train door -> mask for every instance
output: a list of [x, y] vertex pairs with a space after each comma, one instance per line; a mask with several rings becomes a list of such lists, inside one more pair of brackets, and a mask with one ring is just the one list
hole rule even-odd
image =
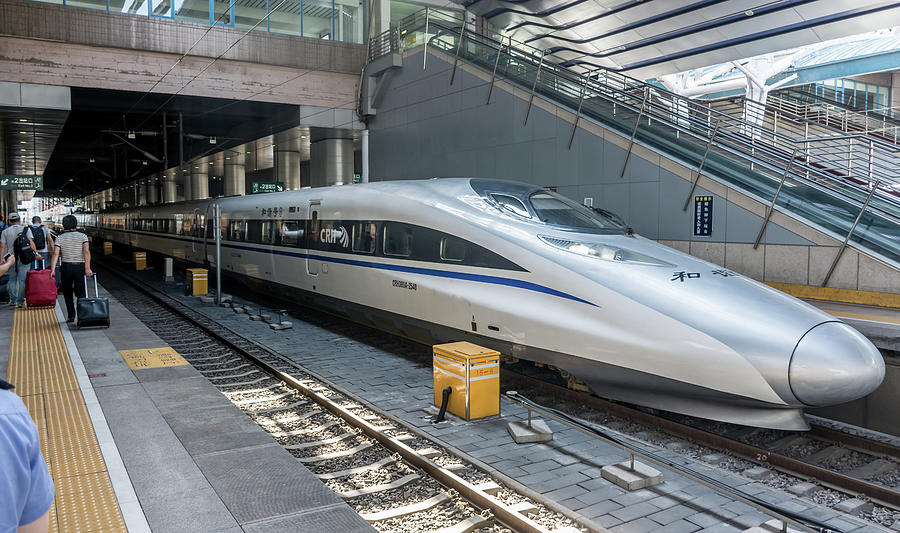
[[309, 222], [310, 228], [306, 235], [306, 239], [307, 257], [306, 261], [307, 265], [307, 271], [309, 275], [317, 276], [319, 269], [319, 260], [314, 258], [315, 249], [315, 245], [319, 238], [319, 231], [321, 223], [319, 218], [320, 214], [320, 202], [318, 200], [309, 202]]

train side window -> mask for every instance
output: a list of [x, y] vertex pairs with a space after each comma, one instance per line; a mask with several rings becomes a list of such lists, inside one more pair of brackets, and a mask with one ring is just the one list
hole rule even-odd
[[261, 220], [249, 220], [246, 224], [246, 242], [260, 243], [262, 242], [261, 235], [262, 231], [261, 226]]
[[374, 253], [376, 238], [376, 225], [373, 223], [357, 223], [353, 225], [352, 236], [352, 250], [355, 252], [370, 253]]
[[232, 221], [230, 224], [228, 239], [234, 241], [240, 242], [245, 240], [246, 230], [246, 221]]
[[260, 221], [261, 228], [260, 243], [263, 244], [275, 244], [276, 240], [277, 221], [268, 220]]
[[301, 229], [299, 221], [293, 220], [286, 220], [281, 223], [281, 246], [289, 246], [293, 247], [298, 245], [301, 241], [304, 231]]
[[452, 237], [445, 237], [441, 239], [440, 256], [442, 260], [451, 261], [464, 261], [466, 254], [466, 242], [460, 239]]
[[389, 222], [384, 224], [384, 235], [383, 240], [384, 254], [389, 256], [404, 257], [409, 257], [411, 253], [413, 235], [412, 228], [406, 224], [392, 223]]

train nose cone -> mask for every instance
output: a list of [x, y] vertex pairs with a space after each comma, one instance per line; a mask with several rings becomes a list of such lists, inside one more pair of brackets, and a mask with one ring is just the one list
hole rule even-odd
[[883, 357], [874, 345], [854, 328], [839, 322], [827, 322], [814, 327], [802, 337], [795, 348], [789, 367], [789, 382], [794, 395], [807, 406], [822, 406], [844, 403], [864, 396], [875, 390], [882, 382], [885, 372]]

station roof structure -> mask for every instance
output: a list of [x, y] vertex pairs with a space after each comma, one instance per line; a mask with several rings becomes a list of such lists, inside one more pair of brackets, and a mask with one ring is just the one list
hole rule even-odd
[[556, 62], [584, 72], [600, 68], [623, 72], [638, 79], [646, 79], [777, 51], [900, 25], [900, 3], [884, 0], [861, 0], [853, 3], [827, 0], [480, 0], [462, 0], [466, 9], [484, 17], [513, 38], [545, 51]]

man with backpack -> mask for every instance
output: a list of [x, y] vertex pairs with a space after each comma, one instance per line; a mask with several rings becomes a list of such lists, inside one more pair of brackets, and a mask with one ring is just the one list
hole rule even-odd
[[[38, 260], [42, 259], [47, 259], [49, 250], [54, 246], [52, 235], [48, 227], [42, 225], [40, 216], [33, 216], [32, 221], [32, 225], [28, 226], [26, 230], [26, 235], [29, 240], [30, 247], [38, 253]], [[38, 264], [34, 264], [32, 268], [37, 268]]]
[[16, 259], [15, 265], [8, 273], [9, 279], [7, 287], [9, 296], [9, 304], [22, 309], [25, 305], [25, 282], [27, 274], [35, 260], [43, 258], [32, 247], [31, 243], [25, 234], [25, 227], [21, 225], [19, 216], [17, 212], [11, 212], [7, 218], [9, 225], [0, 235], [0, 258], [5, 260], [7, 255], [13, 254]]

